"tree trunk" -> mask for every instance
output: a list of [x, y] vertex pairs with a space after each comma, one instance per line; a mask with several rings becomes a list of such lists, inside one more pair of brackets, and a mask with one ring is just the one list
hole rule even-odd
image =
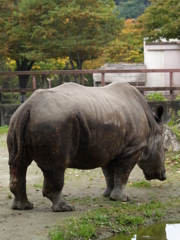
[[[16, 66], [17, 64], [16, 71], [30, 71], [35, 61], [29, 61], [25, 58], [20, 59], [16, 60]], [[29, 78], [29, 75], [20, 75], [18, 76], [19, 78], [19, 87], [22, 88], [26, 88]], [[25, 92], [21, 92], [20, 101], [23, 103], [24, 102], [26, 98], [25, 96]]]
[[42, 86], [45, 90], [47, 88], [46, 75], [42, 75], [42, 85], [44, 86]]
[[[19, 87], [22, 88], [26, 88], [29, 78], [29, 75], [20, 75], [18, 76], [19, 78]], [[26, 94], [25, 92], [21, 92], [20, 95], [20, 102], [23, 103], [26, 99], [25, 93]]]
[[59, 82], [58, 80], [60, 86], [61, 85], [63, 84], [63, 78], [62, 74], [59, 74]]
[[[72, 57], [71, 56], [70, 54], [69, 56], [69, 60], [72, 70], [76, 70], [75, 69]], [[80, 82], [79, 83], [79, 78], [77, 74], [74, 74], [75, 82], [79, 84]]]
[[[83, 60], [83, 59], [79, 57], [79, 54], [77, 54], [77, 61], [76, 59], [77, 66], [79, 70], [82, 70]], [[83, 85], [84, 85], [84, 74], [80, 74], [80, 78], [81, 80], [80, 84]]]

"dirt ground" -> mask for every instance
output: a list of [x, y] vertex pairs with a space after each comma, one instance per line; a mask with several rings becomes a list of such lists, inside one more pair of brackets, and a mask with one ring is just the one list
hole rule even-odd
[[[105, 187], [105, 180], [101, 171], [101, 169], [90, 170], [86, 171], [72, 169], [68, 169], [66, 173], [64, 190], [63, 191], [67, 201], [74, 204], [76, 211], [63, 213], [53, 213], [51, 210], [51, 202], [42, 196], [42, 185], [43, 177], [41, 172], [34, 162], [32, 163], [28, 170], [27, 177], [27, 193], [30, 201], [34, 203], [34, 209], [25, 211], [13, 210], [10, 208], [13, 200], [13, 196], [9, 189], [9, 178], [8, 157], [8, 153], [6, 145], [6, 135], [0, 136], [0, 239], [4, 240], [9, 239], [17, 240], [21, 239], [32, 240], [44, 240], [48, 239], [48, 231], [59, 222], [63, 222], [67, 217], [76, 217], [85, 213], [85, 211], [101, 206], [101, 200], [103, 205], [103, 199], [102, 194]], [[131, 195], [131, 199], [135, 201], [138, 204], [149, 202], [153, 195], [158, 200], [164, 202], [170, 201], [170, 197], [180, 197], [180, 171], [177, 170], [175, 174], [173, 174], [167, 171], [167, 180], [163, 182], [152, 180], [150, 188], [143, 188], [131, 187], [131, 182], [140, 181], [144, 179], [142, 171], [137, 167], [135, 167], [130, 176], [129, 183], [127, 184], [126, 191]], [[172, 219], [180, 219], [180, 211], [175, 211], [171, 210], [168, 214], [167, 218]], [[94, 199], [93, 202], [89, 203], [89, 199]]]

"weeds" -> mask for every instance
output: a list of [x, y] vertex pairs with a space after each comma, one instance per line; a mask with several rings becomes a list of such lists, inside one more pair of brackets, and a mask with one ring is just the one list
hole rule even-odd
[[179, 109], [176, 113], [174, 109], [170, 108], [169, 111], [170, 116], [171, 114], [171, 119], [170, 120], [167, 124], [170, 128], [171, 126], [172, 131], [176, 128], [172, 127], [179, 123], [180, 119], [180, 111]]
[[170, 128], [176, 136], [176, 137], [180, 142], [180, 131], [177, 125], [168, 126], [170, 127]]
[[166, 156], [166, 160], [165, 162], [167, 167], [167, 171], [170, 167], [171, 169], [172, 170], [180, 170], [180, 153], [176, 153], [178, 152], [174, 153], [167, 153]]
[[149, 94], [144, 97], [149, 101], [167, 101], [167, 98], [164, 97], [161, 92], [153, 92]]

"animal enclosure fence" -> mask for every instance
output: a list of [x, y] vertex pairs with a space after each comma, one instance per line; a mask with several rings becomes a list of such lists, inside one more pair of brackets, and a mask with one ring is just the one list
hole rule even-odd
[[[150, 91], [169, 91], [170, 93], [170, 100], [174, 99], [173, 98], [173, 91], [180, 91], [180, 80], [179, 82], [179, 86], [173, 86], [173, 74], [176, 73], [180, 73], [180, 69], [144, 69], [118, 70], [103, 70], [97, 69], [95, 70], [56, 70], [36, 71], [24, 71], [4, 72], [0, 72], [0, 75], [11, 76], [30, 75], [28, 76], [32, 75], [32, 88], [20, 88], [4, 89], [0, 88], [0, 95], [4, 92], [13, 92], [11, 93], [17, 92], [24, 93], [28, 92], [32, 92], [36, 90], [36, 77], [37, 75], [41, 75], [43, 76], [59, 74], [64, 75], [68, 75], [72, 74], [76, 76], [80, 76], [80, 83], [84, 85], [84, 75], [87, 74], [100, 73], [101, 75], [101, 82], [102, 86], [105, 86], [105, 74], [110, 73], [146, 73], [144, 74], [153, 73], [168, 73], [169, 75], [169, 86], [163, 87], [162, 86], [156, 87], [139, 86], [137, 81], [134, 86], [141, 92]], [[51, 80], [53, 79], [49, 79], [49, 87], [51, 87]], [[0, 98], [1, 100], [1, 95]]]

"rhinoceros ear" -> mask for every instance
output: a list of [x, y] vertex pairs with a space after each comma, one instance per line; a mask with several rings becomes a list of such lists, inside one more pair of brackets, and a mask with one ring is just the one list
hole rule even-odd
[[155, 119], [157, 123], [161, 123], [162, 121], [162, 116], [164, 112], [164, 108], [163, 105], [157, 105], [156, 109], [155, 118]]

